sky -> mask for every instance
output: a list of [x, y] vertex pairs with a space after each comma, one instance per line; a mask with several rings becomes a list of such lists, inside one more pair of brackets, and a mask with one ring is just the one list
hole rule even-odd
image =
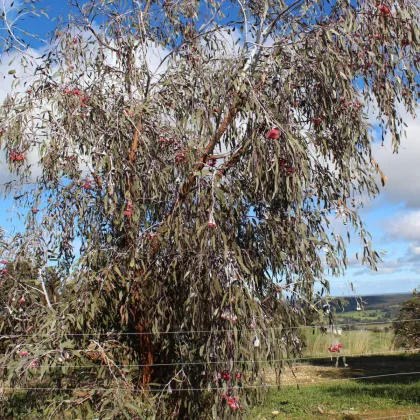
[[[378, 264], [378, 271], [373, 271], [361, 265], [355, 257], [356, 252], [360, 252], [362, 248], [357, 235], [352, 240], [348, 247], [349, 266], [344, 276], [337, 278], [330, 278], [331, 294], [335, 296], [352, 296], [350, 282], [354, 287], [358, 296], [373, 294], [410, 292], [420, 284], [420, 118], [413, 119], [411, 115], [405, 115], [407, 137], [402, 142], [398, 154], [393, 153], [390, 139], [386, 140], [383, 147], [380, 142], [373, 143], [373, 155], [388, 179], [387, 185], [381, 189], [381, 195], [373, 201], [367, 202], [360, 212], [373, 238], [372, 243], [374, 248], [384, 252], [383, 262]], [[10, 230], [13, 225], [19, 227], [19, 222], [11, 223], [10, 216], [16, 216], [16, 209], [13, 209], [13, 199], [0, 199], [0, 226]], [[33, 33], [45, 33], [46, 29], [53, 29], [53, 24], [44, 18], [27, 20], [25, 29]], [[7, 75], [9, 60], [1, 60], [0, 72], [3, 82], [0, 86], [0, 101], [3, 100], [8, 91], [12, 78]], [[61, 12], [65, 13], [67, 0], [43, 0], [41, 4], [49, 9], [49, 17], [55, 17]], [[4, 154], [0, 152], [0, 184], [10, 179], [4, 161]], [[0, 9], [4, 1], [11, 3], [11, 0], [0, 0]], [[42, 48], [42, 43], [36, 43], [35, 48]]]
[[373, 145], [373, 155], [388, 178], [388, 182], [376, 199], [367, 203], [360, 213], [373, 237], [372, 242], [374, 248], [385, 252], [382, 263], [378, 264], [378, 271], [372, 271], [365, 267], [361, 266], [354, 256], [361, 248], [357, 241], [348, 247], [349, 261], [349, 267], [344, 277], [339, 279], [331, 279], [332, 291], [334, 295], [349, 294], [349, 282], [353, 283], [358, 294], [396, 293], [409, 292], [420, 285], [420, 167], [419, 163], [420, 153], [420, 121], [418, 117], [414, 119], [409, 115], [405, 115], [405, 121], [407, 125], [407, 137], [403, 140], [397, 155], [393, 153], [389, 137], [382, 148], [380, 141]]

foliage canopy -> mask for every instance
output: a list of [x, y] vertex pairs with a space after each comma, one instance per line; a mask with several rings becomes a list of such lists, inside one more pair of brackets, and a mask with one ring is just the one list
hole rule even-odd
[[413, 293], [412, 299], [405, 301], [401, 308], [398, 316], [394, 325], [397, 345], [404, 347], [417, 349], [420, 345], [420, 325], [419, 321], [420, 317], [420, 290], [414, 290]]
[[[2, 328], [2, 376], [5, 386], [17, 388], [46, 387], [35, 403], [37, 412], [53, 418], [64, 412], [72, 418], [154, 418], [158, 416], [186, 418], [243, 416], [247, 403], [264, 392], [262, 371], [293, 352], [298, 342], [292, 328], [310, 319], [328, 298], [327, 274], [339, 275], [347, 265], [346, 242], [331, 226], [332, 215], [360, 234], [362, 246], [360, 259], [374, 268], [378, 258], [357, 211], [365, 197], [378, 194], [377, 173], [384, 184], [386, 178], [371, 155], [372, 133], [366, 107], [376, 106], [380, 131], [389, 133], [396, 151], [405, 128], [399, 112], [404, 108], [413, 114], [419, 93], [419, 14], [417, 2], [327, 1], [178, 1], [70, 0], [71, 13], [62, 19], [39, 57], [30, 47], [30, 39], [11, 25], [3, 47], [20, 62], [21, 70], [11, 67], [13, 90], [0, 109], [1, 143], [14, 180], [4, 186], [4, 194], [13, 194], [17, 205], [27, 209], [24, 231], [6, 238], [3, 255], [7, 262], [3, 278], [10, 286], [9, 295], [25, 298], [25, 319], [15, 316], [23, 304], [8, 298]], [[9, 268], [23, 260], [31, 262], [37, 274], [28, 281], [17, 281]], [[47, 280], [47, 266], [55, 265], [54, 284]]]

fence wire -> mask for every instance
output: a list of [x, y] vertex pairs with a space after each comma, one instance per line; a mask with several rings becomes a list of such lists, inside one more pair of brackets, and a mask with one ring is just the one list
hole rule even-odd
[[[126, 387], [106, 388], [92, 388], [76, 387], [72, 388], [38, 387], [0, 387], [0, 391], [46, 391], [69, 392], [96, 391], [94, 392], [117, 391], [144, 392], [144, 389]], [[310, 384], [315, 385], [329, 383], [375, 379], [388, 377], [420, 375], [420, 371], [418, 372], [403, 372], [386, 374], [365, 376], [349, 378], [337, 378], [324, 380], [313, 382], [312, 381], [298, 382], [285, 386], [304, 385]], [[171, 388], [169, 392], [205, 392], [222, 391], [229, 392], [233, 390], [255, 389], [268, 388], [279, 388], [280, 384], [262, 384], [258, 385], [248, 385], [228, 387], [213, 387], [209, 386], [205, 388]], [[149, 389], [150, 392], [168, 392], [168, 387], [156, 389]]]
[[[363, 323], [350, 323], [340, 324], [318, 325], [299, 326], [289, 327], [284, 326], [259, 328], [238, 328], [224, 329], [202, 330], [188, 330], [168, 331], [134, 332], [121, 332], [117, 331], [101, 332], [77, 333], [66, 333], [62, 336], [71, 337], [107, 336], [124, 335], [154, 335], [187, 334], [211, 334], [219, 332], [234, 332], [245, 331], [262, 332], [278, 330], [281, 331], [286, 331], [298, 329], [324, 329], [342, 327], [390, 324], [412, 322], [416, 322], [420, 321], [420, 317], [415, 319], [380, 321], [375, 321]], [[46, 333], [22, 334], [0, 335], [0, 339], [8, 339], [24, 337], [50, 337], [57, 333], [53, 331]]]
[[[254, 364], [274, 363], [287, 362], [297, 362], [303, 360], [317, 360], [341, 357], [352, 357], [385, 356], [389, 354], [407, 354], [419, 352], [420, 348], [413, 348], [415, 349], [397, 350], [392, 350], [384, 352], [377, 352], [350, 354], [343, 353], [324, 355], [326, 356], [313, 356], [290, 358], [269, 359], [263, 360], [244, 360], [203, 361], [181, 362], [146, 364], [118, 364], [114, 363], [110, 364], [74, 365], [62, 364], [48, 367], [48, 369], [75, 368], [82, 368], [86, 369], [91, 368], [100, 368], [104, 367], [121, 368], [134, 367], [132, 368], [149, 367], [163, 367], [178, 366], [213, 365], [246, 364], [244, 363]], [[99, 350], [86, 350], [62, 349], [63, 352], [67, 350], [82, 352], [94, 352]], [[28, 364], [29, 364], [40, 356], [34, 356], [28, 359]], [[0, 368], [8, 368], [10, 365], [0, 365]], [[28, 367], [22, 366], [23, 369]]]

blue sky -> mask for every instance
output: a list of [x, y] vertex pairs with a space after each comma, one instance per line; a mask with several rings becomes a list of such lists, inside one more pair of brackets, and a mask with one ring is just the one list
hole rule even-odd
[[[367, 226], [373, 237], [373, 245], [375, 249], [385, 251], [384, 262], [378, 265], [378, 272], [373, 272], [362, 266], [355, 258], [355, 253], [361, 251], [358, 235], [354, 237], [348, 249], [350, 264], [344, 277], [330, 279], [332, 295], [350, 295], [350, 282], [355, 286], [357, 294], [361, 295], [381, 293], [398, 293], [411, 291], [420, 284], [420, 121], [406, 114], [407, 138], [403, 140], [399, 153], [393, 155], [390, 140], [386, 141], [383, 148], [379, 142], [373, 145], [373, 155], [388, 178], [388, 182], [385, 188], [381, 188], [381, 194], [376, 200], [367, 203], [361, 213]], [[0, 200], [0, 226], [11, 230], [12, 226], [9, 219], [12, 214], [16, 215], [16, 211], [9, 212], [13, 205], [13, 199]], [[54, 27], [46, 18], [27, 20], [25, 29], [33, 33], [42, 33]], [[56, 16], [61, 12], [65, 13], [67, 0], [44, 0], [40, 3], [49, 9], [49, 16]], [[11, 78], [7, 76], [0, 88], [0, 99], [4, 99]], [[7, 168], [0, 162], [0, 183], [8, 179]], [[7, 59], [0, 69], [2, 76], [7, 73]], [[19, 228], [19, 223], [14, 216], [14, 225]], [[42, 48], [39, 42], [35, 47]], [[341, 226], [341, 233], [345, 232]]]
[[358, 294], [394, 293], [411, 291], [420, 284], [420, 169], [419, 161], [420, 153], [420, 119], [404, 114], [407, 125], [407, 137], [403, 140], [398, 154], [393, 154], [390, 139], [386, 141], [383, 148], [379, 141], [373, 145], [373, 155], [388, 178], [388, 182], [377, 199], [367, 202], [361, 214], [373, 238], [372, 242], [375, 249], [385, 251], [383, 262], [378, 265], [378, 271], [374, 272], [362, 266], [354, 257], [355, 253], [361, 250], [357, 238], [353, 238], [352, 243], [348, 249], [350, 264], [345, 276], [339, 279], [331, 279], [332, 290], [334, 294], [349, 294], [349, 282], [353, 283]]

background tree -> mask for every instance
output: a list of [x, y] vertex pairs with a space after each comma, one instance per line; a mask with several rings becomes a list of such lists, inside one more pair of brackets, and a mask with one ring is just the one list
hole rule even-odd
[[405, 301], [400, 310], [397, 319], [393, 326], [394, 328], [396, 339], [396, 344], [399, 346], [409, 348], [419, 348], [420, 346], [420, 290], [413, 290], [413, 296], [411, 300]]
[[[14, 194], [16, 204], [28, 210], [24, 232], [10, 239], [5, 255], [11, 261], [19, 257], [34, 262], [43, 305], [30, 308], [31, 330], [5, 339], [6, 349], [1, 359], [4, 385], [18, 390], [34, 383], [45, 388], [37, 399], [37, 412], [55, 418], [62, 413], [75, 418], [163, 418], [242, 417], [249, 401], [264, 394], [264, 369], [269, 366], [281, 367], [281, 360], [300, 345], [293, 331], [328, 300], [327, 274], [340, 275], [347, 264], [345, 241], [329, 224], [333, 214], [360, 235], [362, 245], [361, 260], [374, 268], [378, 258], [357, 211], [363, 197], [377, 195], [376, 175], [386, 180], [371, 154], [372, 135], [365, 107], [376, 105], [379, 129], [390, 134], [396, 151], [404, 128], [399, 112], [403, 109], [413, 112], [418, 98], [419, 32], [416, 2], [314, 2], [248, 1], [228, 2], [91, 0], [82, 2], [71, 0], [72, 13], [61, 20], [41, 58], [24, 48], [19, 72], [10, 69], [17, 81], [3, 106], [1, 118], [2, 142], [11, 172], [18, 180], [5, 185], [4, 194]], [[52, 259], [63, 291], [52, 298], [44, 273]], [[27, 44], [10, 27], [9, 49]]]

